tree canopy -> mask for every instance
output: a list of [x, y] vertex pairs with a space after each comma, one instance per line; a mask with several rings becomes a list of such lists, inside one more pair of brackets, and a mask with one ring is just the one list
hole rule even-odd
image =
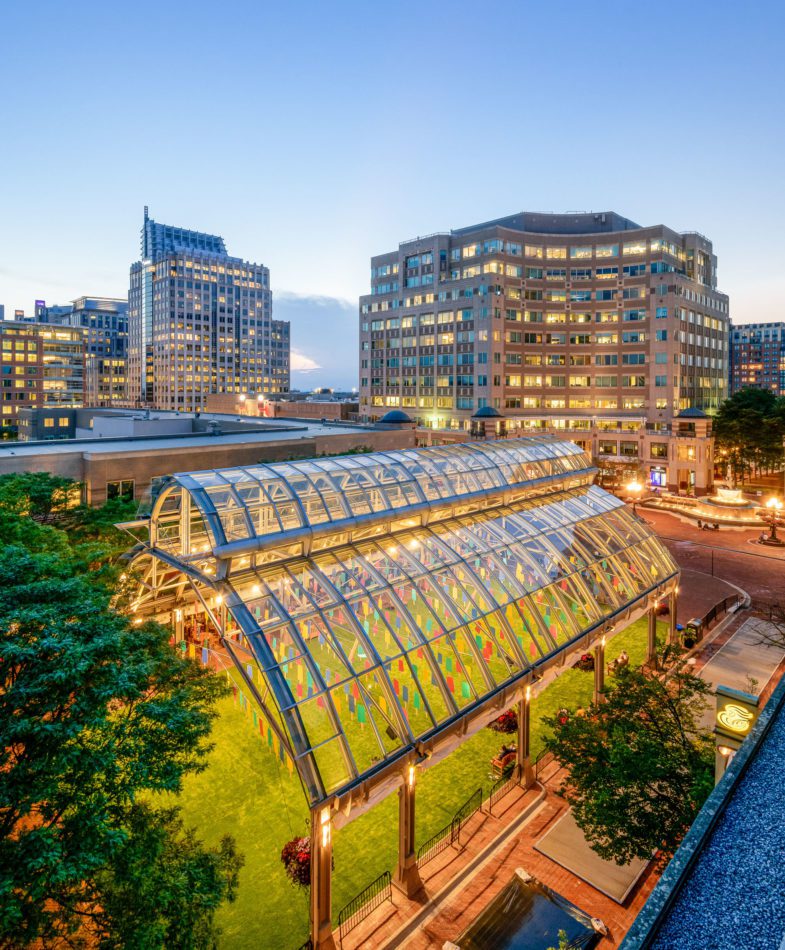
[[[214, 912], [222, 900], [233, 896], [241, 861], [230, 838], [215, 849], [205, 849], [181, 823], [176, 809], [163, 807], [158, 792], [177, 792], [185, 775], [204, 768], [216, 700], [226, 689], [217, 677], [174, 653], [166, 629], [152, 622], [136, 625], [112, 606], [117, 569], [108, 560], [119, 544], [101, 518], [43, 504], [40, 521], [30, 517], [38, 502], [24, 502], [24, 488], [0, 478], [0, 910], [0, 947], [85, 945], [113, 948], [213, 947], [215, 940]], [[74, 536], [51, 522], [55, 520], [72, 528]]]
[[785, 435], [785, 398], [775, 396], [771, 390], [745, 387], [723, 402], [715, 418], [713, 430], [715, 435], [719, 457], [725, 459], [730, 467], [734, 480], [744, 480], [752, 471], [776, 468], [783, 463], [783, 439]]
[[564, 787], [564, 795], [572, 807], [574, 818], [594, 850], [602, 857], [623, 864], [634, 858], [649, 859], [656, 850], [666, 857], [671, 856], [713, 787], [714, 747], [712, 736], [699, 725], [710, 687], [686, 668], [678, 665], [667, 678], [660, 678], [653, 671], [625, 668], [617, 674], [616, 684], [602, 704], [592, 706], [585, 717], [569, 716], [563, 723], [555, 717], [544, 720], [550, 731], [545, 744], [569, 774]]

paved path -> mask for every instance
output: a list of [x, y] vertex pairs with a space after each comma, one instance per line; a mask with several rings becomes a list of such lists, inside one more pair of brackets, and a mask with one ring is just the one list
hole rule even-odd
[[[701, 677], [714, 687], [721, 685], [748, 692], [762, 693], [773, 675], [785, 657], [785, 647], [762, 642], [762, 634], [774, 632], [774, 626], [760, 618], [748, 617], [742, 625], [711, 659], [701, 669]], [[703, 721], [705, 725], [713, 727], [714, 719], [713, 705], [708, 708]], [[756, 684], [750, 684], [750, 677], [756, 680]]]

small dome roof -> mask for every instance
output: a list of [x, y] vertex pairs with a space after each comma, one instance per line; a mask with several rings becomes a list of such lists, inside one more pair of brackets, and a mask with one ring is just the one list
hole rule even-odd
[[399, 424], [412, 423], [412, 420], [408, 414], [399, 409], [393, 409], [386, 413], [379, 421], [385, 424]]
[[679, 412], [677, 418], [708, 418], [707, 414], [703, 410], [696, 408], [688, 408]]
[[479, 409], [473, 414], [472, 418], [502, 418], [502, 414], [496, 409], [490, 406], [486, 406]]

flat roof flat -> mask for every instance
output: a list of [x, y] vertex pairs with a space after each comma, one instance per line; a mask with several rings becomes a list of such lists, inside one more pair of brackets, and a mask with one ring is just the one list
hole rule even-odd
[[220, 446], [292, 441], [320, 436], [356, 434], [366, 430], [360, 426], [314, 423], [288, 426], [271, 426], [268, 431], [261, 427], [256, 430], [218, 435], [203, 434], [186, 434], [175, 436], [97, 439], [55, 440], [48, 442], [11, 442], [0, 444], [0, 459], [49, 455], [78, 454], [88, 455], [122, 453], [141, 453], [156, 450], [189, 450], [210, 446]]

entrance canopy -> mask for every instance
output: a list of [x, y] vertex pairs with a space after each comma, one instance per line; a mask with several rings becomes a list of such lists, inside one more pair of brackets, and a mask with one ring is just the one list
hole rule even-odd
[[591, 484], [596, 473], [588, 456], [574, 444], [541, 437], [467, 444], [174, 475], [159, 484], [150, 516], [150, 540], [135, 562], [142, 580], [135, 609], [164, 618], [195, 599], [212, 615], [242, 677], [296, 765], [311, 807], [333, 798], [360, 801], [407, 762], [443, 751], [500, 714], [537, 670], [552, 664], [592, 633], [633, 617], [676, 586], [677, 567], [647, 526], [614, 497]]

